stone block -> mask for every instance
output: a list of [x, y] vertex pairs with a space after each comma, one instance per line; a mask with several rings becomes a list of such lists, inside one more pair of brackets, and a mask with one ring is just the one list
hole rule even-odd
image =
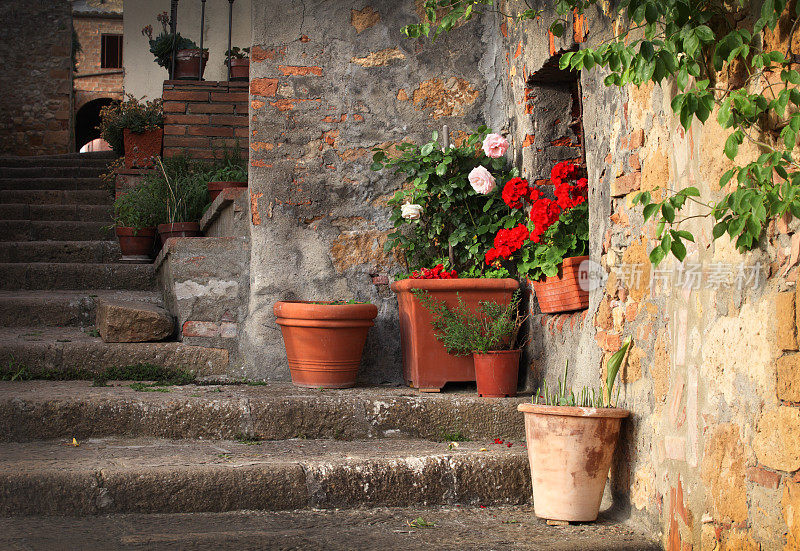
[[776, 489], [779, 487], [781, 479], [781, 474], [770, 471], [760, 467], [751, 467], [746, 470], [747, 479], [750, 481], [770, 489]]
[[796, 312], [796, 305], [795, 292], [783, 292], [776, 295], [777, 342], [778, 347], [783, 350], [798, 350], [797, 335]]
[[769, 468], [781, 471], [792, 472], [800, 469], [800, 409], [795, 407], [782, 406], [764, 412], [758, 422], [757, 432], [753, 441], [753, 448], [760, 463]]
[[776, 368], [777, 386], [776, 391], [778, 399], [793, 402], [800, 402], [800, 354], [786, 354], [778, 359], [776, 363]]
[[96, 325], [103, 341], [108, 342], [154, 342], [163, 340], [172, 335], [174, 331], [174, 322], [172, 317], [165, 309], [149, 303], [126, 301], [103, 301], [98, 304], [96, 320]]

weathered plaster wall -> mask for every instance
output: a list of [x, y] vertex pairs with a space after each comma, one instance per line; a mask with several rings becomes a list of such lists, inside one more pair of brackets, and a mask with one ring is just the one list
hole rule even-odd
[[370, 172], [372, 146], [408, 140], [427, 140], [432, 132], [447, 123], [455, 132], [487, 123], [499, 130], [502, 120], [503, 91], [495, 72], [500, 66], [495, 57], [501, 46], [494, 26], [477, 21], [438, 40], [406, 40], [399, 28], [416, 20], [413, 2], [395, 2], [390, 0], [287, 3], [273, 0], [253, 3], [253, 51], [251, 55], [251, 161], [250, 184], [252, 225], [251, 298], [243, 356], [253, 360], [244, 370], [249, 376], [285, 379], [289, 377], [281, 337], [271, 309], [277, 299], [354, 299], [374, 302], [380, 311], [366, 346], [360, 379], [374, 383], [402, 381], [396, 300], [382, 276], [400, 271], [394, 256], [382, 252], [389, 225], [386, 201], [403, 182], [395, 176]]
[[36, 0], [29, 2], [16, 2], [12, 0], [3, 0], [0, 5], [0, 85], [0, 154], [25, 155], [67, 153], [71, 146], [71, 123], [72, 87], [71, 64], [72, 24], [71, 3], [65, 0]]
[[73, 20], [73, 25], [78, 36], [82, 51], [77, 54], [77, 66], [78, 72], [74, 75], [75, 107], [76, 112], [85, 104], [90, 101], [101, 98], [123, 99], [123, 69], [102, 69], [102, 34], [123, 35], [123, 22], [122, 18], [75, 16]]

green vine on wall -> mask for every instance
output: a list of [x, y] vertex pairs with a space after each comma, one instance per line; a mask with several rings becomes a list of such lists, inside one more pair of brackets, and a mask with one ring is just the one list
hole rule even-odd
[[[800, 20], [800, 1], [794, 4], [786, 51], [765, 49], [764, 35], [767, 30], [775, 32], [788, 0], [765, 0], [759, 4], [739, 0], [620, 0], [611, 8], [622, 22], [620, 33], [603, 42], [561, 55], [559, 67], [576, 71], [603, 67], [608, 73], [604, 81], [607, 86], [640, 85], [675, 81], [677, 91], [670, 106], [687, 131], [695, 118], [704, 124], [715, 110], [720, 127], [731, 130], [722, 153], [735, 162], [741, 145], [748, 140], [761, 154], [754, 162], [740, 163], [723, 174], [718, 185], [726, 192], [718, 202], [702, 202], [698, 188], [667, 189], [662, 196], [647, 191], [636, 194], [633, 202], [642, 206], [644, 219], [656, 218], [658, 243], [650, 254], [650, 261], [657, 265], [670, 253], [681, 262], [687, 254], [685, 242], [695, 238], [683, 225], [690, 219], [713, 218], [713, 239], [727, 234], [741, 253], [756, 247], [769, 221], [788, 212], [800, 219], [800, 160], [794, 155], [800, 130], [800, 75], [794, 67], [800, 60], [791, 45]], [[493, 0], [426, 0], [426, 20], [402, 29], [407, 37], [436, 36], [483, 11], [493, 11], [522, 22], [544, 14], [525, 1], [527, 8], [513, 15], [504, 12]], [[554, 35], [561, 36], [568, 24], [568, 17], [583, 14], [599, 0], [557, 0], [554, 7], [559, 18], [548, 27]], [[680, 211], [690, 204], [698, 205], [699, 214], [685, 215]]]

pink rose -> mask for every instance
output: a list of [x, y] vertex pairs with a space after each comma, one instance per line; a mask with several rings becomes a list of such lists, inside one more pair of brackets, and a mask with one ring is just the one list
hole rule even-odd
[[486, 137], [483, 143], [483, 150], [488, 157], [493, 158], [498, 158], [504, 156], [509, 146], [509, 142], [505, 138], [498, 134], [493, 134], [486, 135]]
[[495, 186], [495, 179], [487, 169], [482, 166], [478, 166], [471, 171], [468, 177], [470, 184], [475, 191], [480, 194], [487, 194], [493, 190]]

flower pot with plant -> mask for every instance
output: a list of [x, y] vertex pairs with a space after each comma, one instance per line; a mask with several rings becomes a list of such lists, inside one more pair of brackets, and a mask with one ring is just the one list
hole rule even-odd
[[214, 162], [207, 177], [208, 181], [207, 185], [211, 201], [212, 201], [220, 194], [223, 189], [232, 188], [246, 188], [248, 185], [248, 177], [247, 160], [242, 157], [240, 149], [237, 147], [232, 150], [225, 149], [221, 158]]
[[542, 313], [564, 312], [588, 308], [589, 295], [583, 264], [588, 258], [588, 222], [587, 179], [578, 177], [579, 169], [573, 162], [565, 161], [557, 164], [552, 168], [550, 181], [553, 187], [555, 197], [551, 199], [536, 185], [531, 185], [523, 178], [513, 178], [504, 185], [502, 199], [511, 210], [516, 226], [511, 230], [501, 228], [494, 237], [494, 246], [486, 252], [485, 260], [488, 265], [501, 266], [508, 263], [515, 264], [516, 272], [520, 277], [527, 277], [535, 292]]
[[411, 276], [394, 282], [391, 286], [398, 298], [405, 381], [422, 391], [438, 391], [448, 382], [475, 381], [474, 365], [470, 358], [451, 355], [433, 334], [430, 315], [412, 293], [413, 289], [425, 289], [437, 300], [443, 300], [449, 306], [455, 306], [458, 295], [469, 308], [477, 308], [480, 301], [508, 302], [520, 283], [510, 278], [507, 270], [488, 267], [483, 260], [484, 253], [491, 245], [491, 236], [513, 220], [511, 211], [503, 202], [495, 185], [495, 178], [508, 179], [517, 175], [516, 169], [507, 169], [504, 157], [509, 142], [483, 127], [465, 137], [459, 146], [450, 146], [445, 133], [445, 144], [440, 144], [438, 132], [434, 132], [431, 141], [421, 146], [404, 142], [388, 149], [375, 148], [371, 169], [391, 168], [408, 183], [388, 202], [392, 210], [391, 220], [395, 227], [386, 244], [386, 251], [394, 248], [403, 259]]
[[145, 186], [140, 186], [120, 195], [114, 202], [114, 215], [115, 231], [119, 241], [123, 261], [138, 262], [146, 262], [150, 260], [154, 250], [156, 233], [155, 222], [158, 211], [161, 207], [157, 199], [153, 196], [149, 187]]
[[125, 101], [111, 104], [102, 108], [100, 114], [101, 121], [100, 128], [101, 137], [107, 141], [115, 153], [125, 156], [125, 168], [148, 168], [153, 166], [153, 158], [161, 154], [163, 139], [164, 114], [161, 100], [141, 101], [128, 93]]
[[281, 329], [293, 384], [303, 387], [318, 388], [347, 388], [355, 385], [362, 354], [368, 331], [377, 315], [377, 307], [372, 304], [349, 301], [317, 302], [305, 301], [277, 301], [274, 306], [274, 314]]
[[614, 382], [632, 341], [629, 336], [608, 362], [605, 384], [596, 389], [585, 387], [577, 393], [567, 390], [567, 367], [557, 389], [548, 389], [546, 382], [537, 392], [531, 403], [520, 404], [517, 409], [524, 414], [527, 447], [531, 471], [535, 512], [538, 517], [550, 520], [578, 522], [590, 522], [596, 520], [614, 453], [622, 420], [629, 415], [628, 411], [614, 406], [617, 402], [613, 397]]
[[156, 158], [157, 168], [146, 176], [145, 182], [162, 207], [157, 217], [158, 229], [162, 243], [173, 237], [198, 237], [202, 236], [198, 222], [209, 203], [208, 191], [205, 178], [206, 166], [199, 162], [193, 161], [186, 155], [177, 155], [166, 159]]
[[174, 53], [175, 69], [172, 74], [174, 79], [187, 79], [196, 80], [202, 77], [208, 57], [208, 49], [200, 50], [194, 41], [183, 37], [178, 33], [169, 32], [170, 20], [167, 12], [162, 12], [156, 17], [162, 28], [161, 33], [153, 39], [153, 29], [152, 25], [145, 26], [140, 33], [149, 39], [150, 51], [154, 56], [154, 61], [160, 66], [170, 71]]
[[413, 292], [432, 316], [432, 324], [436, 336], [451, 354], [460, 355], [472, 355], [474, 365], [478, 395], [485, 397], [508, 397], [516, 395], [521, 351], [521, 346], [517, 342], [520, 329], [527, 318], [519, 313], [519, 291], [515, 292], [511, 301], [505, 304], [492, 301], [481, 301], [478, 310], [469, 309], [458, 296], [458, 305], [453, 308], [447, 306], [445, 302], [433, 299], [427, 291], [418, 289]]
[[226, 65], [228, 61], [228, 56], [230, 56], [230, 81], [249, 81], [249, 66], [250, 62], [249, 58], [250, 48], [244, 48], [234, 47], [230, 50], [226, 51]]

